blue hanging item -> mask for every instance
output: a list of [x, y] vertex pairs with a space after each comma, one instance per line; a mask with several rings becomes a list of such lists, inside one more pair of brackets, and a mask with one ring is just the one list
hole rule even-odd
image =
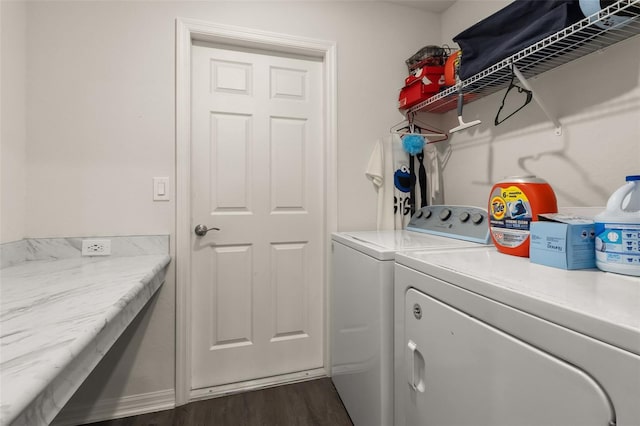
[[405, 135], [401, 138], [402, 140], [403, 149], [409, 154], [410, 158], [410, 207], [412, 217], [416, 209], [415, 198], [415, 189], [416, 179], [414, 163], [414, 156], [418, 154], [422, 154], [423, 148], [425, 144], [425, 138], [420, 134], [421, 130], [412, 124], [410, 126], [410, 133]]
[[411, 155], [415, 155], [422, 152], [425, 143], [425, 139], [422, 135], [416, 134], [407, 134], [402, 137], [402, 144], [405, 151]]

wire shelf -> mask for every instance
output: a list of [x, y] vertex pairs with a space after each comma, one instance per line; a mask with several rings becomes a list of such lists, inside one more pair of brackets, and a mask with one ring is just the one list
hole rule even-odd
[[[584, 56], [640, 34], [640, 0], [619, 0], [619, 1], [584, 19], [508, 57], [462, 82], [465, 104], [494, 93], [508, 86], [511, 79], [511, 64], [516, 65], [523, 75], [528, 79]], [[407, 110], [407, 115], [418, 112], [443, 113], [456, 108], [457, 102], [458, 85], [446, 89]], [[632, 16], [623, 24], [603, 29], [598, 25], [605, 25], [613, 15], [621, 13]]]

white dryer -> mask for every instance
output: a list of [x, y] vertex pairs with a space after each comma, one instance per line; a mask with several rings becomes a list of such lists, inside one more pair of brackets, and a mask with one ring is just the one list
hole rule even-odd
[[423, 208], [413, 216], [406, 230], [398, 231], [369, 231], [334, 233], [332, 237], [332, 281], [330, 293], [331, 331], [331, 373], [334, 384], [355, 426], [390, 426], [393, 421], [393, 287], [394, 261], [397, 251], [420, 250], [438, 251], [457, 248], [484, 247], [489, 243], [489, 236], [486, 209], [464, 206], [429, 206]]
[[568, 271], [530, 263], [529, 259], [500, 254], [493, 247], [480, 250], [459, 250], [434, 253], [421, 251], [399, 254], [396, 258], [395, 290], [395, 425], [480, 426], [590, 426], [640, 426], [640, 278], [589, 270]]

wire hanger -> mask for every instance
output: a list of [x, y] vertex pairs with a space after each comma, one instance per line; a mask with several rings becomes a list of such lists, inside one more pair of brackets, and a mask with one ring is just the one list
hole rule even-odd
[[[514, 66], [512, 62], [511, 67], [511, 78], [508, 89], [505, 93], [500, 106], [496, 115], [494, 122], [495, 126], [497, 126], [502, 123], [525, 107], [526, 105], [530, 103], [533, 98], [533, 93], [532, 91], [514, 84], [514, 81], [516, 77], [514, 70]], [[522, 105], [510, 114], [502, 119], [501, 120], [499, 116], [505, 105], [505, 101], [509, 93], [513, 88], [517, 89], [518, 93], [526, 93], [526, 99], [523, 105]]]
[[443, 141], [448, 139], [448, 135], [441, 130], [427, 124], [415, 118], [415, 113], [409, 113], [407, 118], [396, 124], [390, 128], [390, 132], [401, 136], [408, 135], [419, 135], [428, 138], [439, 138], [434, 140], [430, 139], [427, 139], [426, 143], [433, 143]]

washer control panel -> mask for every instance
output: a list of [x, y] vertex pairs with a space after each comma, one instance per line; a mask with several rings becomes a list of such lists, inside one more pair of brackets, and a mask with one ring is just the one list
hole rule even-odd
[[469, 206], [433, 205], [423, 207], [414, 214], [405, 229], [409, 230], [437, 235], [485, 244], [490, 244], [490, 236], [488, 216], [487, 210], [479, 207]]

